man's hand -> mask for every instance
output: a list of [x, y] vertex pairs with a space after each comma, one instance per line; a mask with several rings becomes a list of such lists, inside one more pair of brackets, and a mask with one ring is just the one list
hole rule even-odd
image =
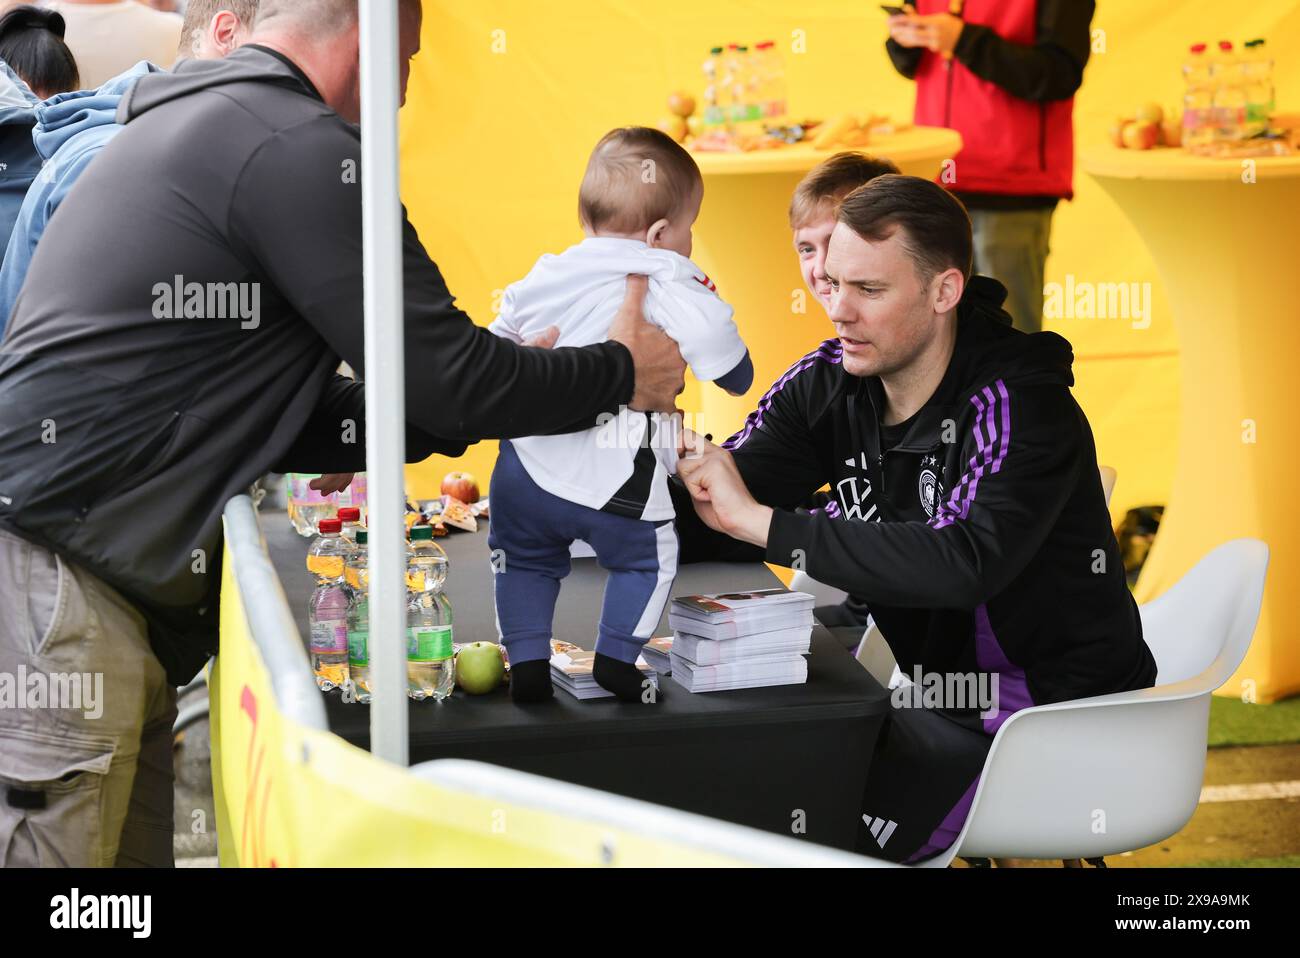
[[353, 480], [355, 473], [347, 473], [343, 474], [325, 474], [309, 483], [310, 489], [320, 492], [322, 496], [328, 496], [346, 490]]
[[675, 397], [685, 389], [684, 377], [686, 366], [676, 342], [644, 319], [644, 301], [648, 287], [648, 277], [634, 275], [628, 277], [626, 298], [610, 329], [608, 340], [619, 342], [631, 352], [635, 367], [635, 386], [630, 408], [636, 411], [676, 412]]
[[921, 18], [916, 15], [914, 7], [910, 4], [903, 4], [904, 14], [890, 16], [888, 22], [890, 37], [894, 42], [906, 48], [922, 48], [927, 47], [927, 39], [921, 31]]
[[918, 22], [917, 30], [922, 46], [946, 58], [952, 57], [964, 27], [964, 20], [949, 13], [939, 13], [914, 18]]
[[711, 528], [740, 540], [766, 548], [773, 510], [756, 502], [746, 487], [730, 452], [722, 449], [687, 428], [683, 428], [679, 448], [678, 474], [691, 494], [698, 516]]
[[534, 348], [551, 349], [555, 347], [560, 335], [559, 327], [551, 326], [535, 336], [525, 340], [522, 345], [526, 347]]

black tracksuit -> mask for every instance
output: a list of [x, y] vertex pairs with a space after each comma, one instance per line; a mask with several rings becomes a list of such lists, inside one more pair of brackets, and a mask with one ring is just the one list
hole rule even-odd
[[[897, 823], [885, 847], [864, 828], [862, 850], [893, 857], [924, 857], [949, 845], [960, 827], [991, 737], [1013, 712], [1025, 707], [1152, 686], [1157, 672], [1129, 591], [1099, 478], [1095, 447], [1088, 422], [1070, 393], [1072, 353], [1067, 341], [1053, 333], [1025, 335], [1012, 329], [1001, 307], [1001, 284], [977, 276], [961, 301], [955, 352], [937, 392], [909, 422], [887, 430], [879, 423], [885, 400], [878, 379], [852, 377], [842, 368], [838, 340], [830, 340], [795, 364], [764, 397], [741, 431], [726, 442], [754, 498], [774, 508], [765, 561], [796, 568], [865, 600], [903, 672], [998, 676], [997, 714], [946, 704], [942, 710], [895, 709], [874, 759], [864, 811], [870, 819]], [[679, 487], [675, 490], [684, 562], [713, 557], [754, 558], [756, 550], [730, 543], [702, 526]], [[797, 507], [827, 483], [832, 491], [826, 508], [809, 511]]]

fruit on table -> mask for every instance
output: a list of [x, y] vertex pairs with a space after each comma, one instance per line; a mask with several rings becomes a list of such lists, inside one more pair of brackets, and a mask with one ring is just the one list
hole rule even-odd
[[672, 115], [661, 118], [655, 126], [678, 143], [684, 142], [689, 131], [687, 121], [678, 115]]
[[861, 127], [850, 132], [840, 139], [840, 144], [853, 148], [865, 147], [870, 142], [870, 134], [868, 128]]
[[671, 94], [668, 99], [668, 110], [674, 115], [684, 119], [694, 115], [696, 108], [696, 102], [694, 98], [682, 92], [678, 91]]
[[1134, 118], [1118, 118], [1109, 129], [1109, 134], [1111, 141], [1116, 148], [1124, 148], [1123, 133], [1126, 127], [1136, 122]]
[[689, 134], [693, 137], [698, 137], [702, 134], [704, 127], [702, 117], [695, 115], [686, 118], [686, 122]]
[[844, 114], [826, 123], [819, 128], [813, 142], [814, 148], [818, 150], [827, 150], [841, 143], [844, 137], [861, 129], [858, 118], [852, 114]]
[[1142, 150], [1150, 149], [1158, 143], [1160, 136], [1160, 127], [1150, 122], [1138, 121], [1125, 126], [1121, 137], [1124, 147], [1129, 149]]
[[1178, 147], [1182, 145], [1182, 124], [1181, 119], [1174, 117], [1168, 117], [1162, 124], [1163, 141], [1166, 146], [1173, 147]]
[[454, 498], [465, 504], [474, 504], [482, 497], [476, 478], [470, 473], [457, 471], [449, 473], [443, 478], [440, 489], [441, 494]]
[[1146, 122], [1159, 126], [1164, 120], [1165, 116], [1163, 108], [1157, 103], [1149, 102], [1138, 108], [1135, 115], [1135, 119], [1139, 122]]
[[479, 641], [463, 646], [456, 655], [456, 684], [468, 694], [478, 695], [489, 693], [499, 686], [505, 674], [504, 662], [500, 646], [492, 642]]

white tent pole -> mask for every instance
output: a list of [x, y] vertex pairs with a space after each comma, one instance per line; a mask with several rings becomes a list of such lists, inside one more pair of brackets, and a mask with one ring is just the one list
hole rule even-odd
[[367, 413], [367, 471], [368, 475], [370, 580], [371, 751], [375, 756], [404, 766], [409, 764], [405, 626], [405, 590], [404, 481], [405, 444], [403, 275], [399, 187], [398, 120], [399, 99], [398, 42], [398, 0], [360, 0], [362, 140], [362, 182], [365, 297], [365, 393]]

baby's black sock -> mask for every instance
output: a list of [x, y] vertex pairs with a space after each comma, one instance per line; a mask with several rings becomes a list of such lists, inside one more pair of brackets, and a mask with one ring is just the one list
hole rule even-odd
[[512, 664], [510, 672], [510, 688], [512, 700], [517, 703], [533, 703], [545, 701], [552, 698], [554, 694], [550, 671], [549, 659], [538, 659]]
[[647, 678], [632, 664], [624, 662], [597, 652], [594, 659], [593, 676], [598, 684], [624, 702], [654, 704], [659, 696], [657, 691], [649, 695], [645, 695]]

